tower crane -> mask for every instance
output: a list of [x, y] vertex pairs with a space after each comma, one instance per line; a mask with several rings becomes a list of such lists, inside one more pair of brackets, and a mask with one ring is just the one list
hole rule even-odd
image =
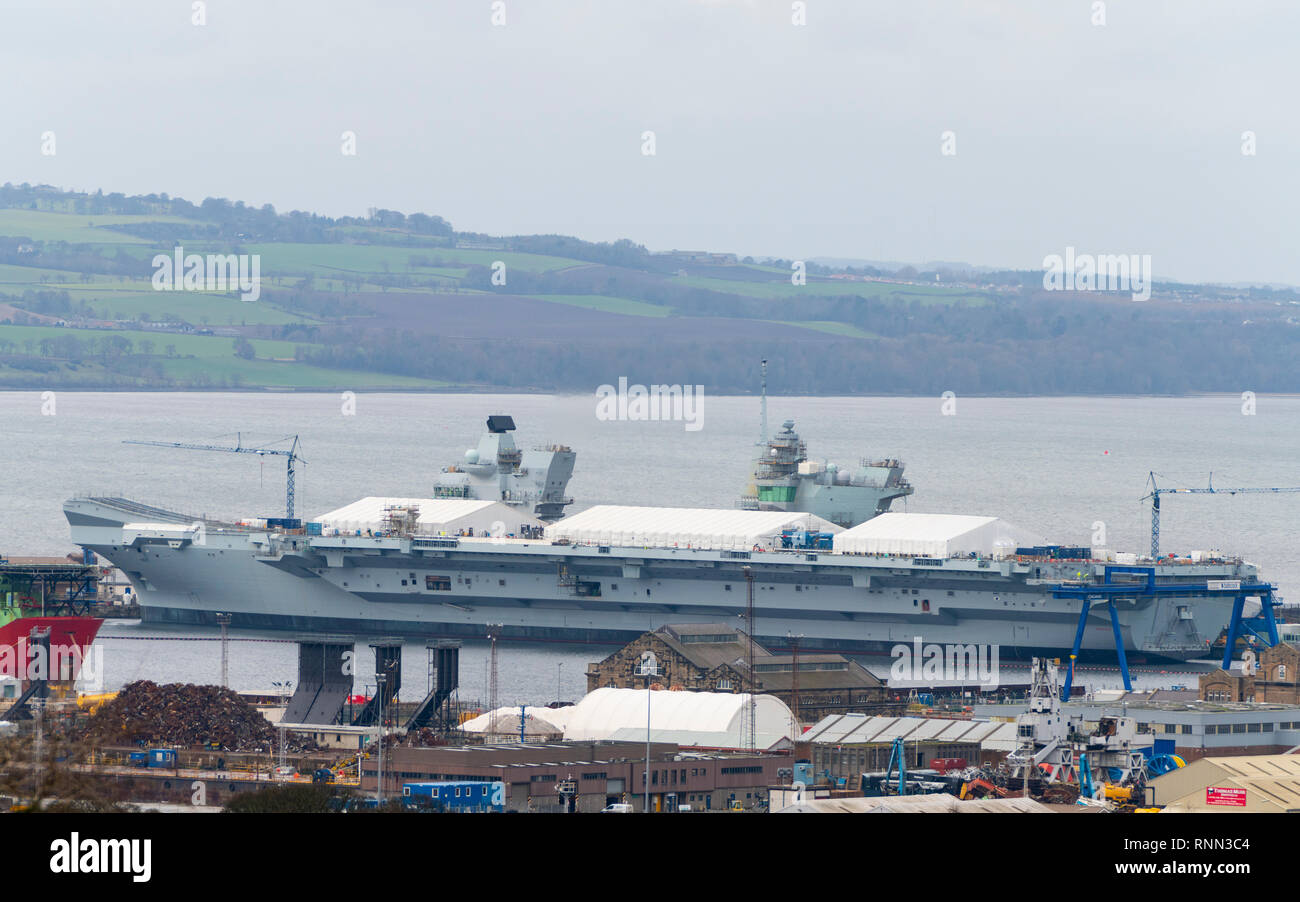
[[1275, 494], [1300, 492], [1300, 487], [1258, 487], [1236, 488], [1215, 488], [1212, 483], [1212, 471], [1206, 488], [1158, 488], [1156, 482], [1156, 474], [1151, 470], [1148, 481], [1151, 491], [1141, 500], [1152, 499], [1151, 552], [1152, 560], [1159, 559], [1160, 512], [1161, 508], [1160, 498], [1161, 494], [1227, 494], [1270, 493]]
[[299, 435], [294, 435], [275, 440], [273, 444], [292, 440], [292, 445], [287, 449], [279, 449], [262, 446], [258, 447], [245, 447], [242, 443], [242, 433], [236, 433], [237, 438], [235, 447], [189, 443], [136, 440], [125, 440], [123, 443], [193, 450], [254, 454], [261, 456], [283, 456], [287, 458], [286, 504], [286, 517], [290, 519], [294, 518], [295, 486], [295, 462], [307, 463], [298, 453]]

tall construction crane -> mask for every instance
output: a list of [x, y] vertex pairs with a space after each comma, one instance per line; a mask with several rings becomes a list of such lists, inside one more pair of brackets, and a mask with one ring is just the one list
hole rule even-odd
[[1159, 558], [1160, 509], [1161, 510], [1160, 498], [1161, 494], [1225, 494], [1270, 493], [1274, 494], [1300, 492], [1300, 487], [1259, 487], [1237, 488], [1215, 488], [1212, 484], [1212, 471], [1206, 488], [1158, 488], [1156, 482], [1156, 474], [1151, 470], [1148, 481], [1151, 491], [1141, 500], [1152, 499], [1151, 552], [1152, 560]]
[[295, 494], [295, 462], [307, 463], [298, 455], [299, 435], [294, 435], [275, 440], [272, 444], [293, 441], [288, 449], [279, 449], [262, 446], [258, 447], [245, 447], [242, 443], [242, 433], [236, 433], [237, 439], [235, 447], [188, 443], [135, 440], [125, 440], [123, 443], [193, 450], [254, 454], [262, 456], [283, 456], [287, 458], [286, 509], [286, 517], [290, 519], [294, 518]]

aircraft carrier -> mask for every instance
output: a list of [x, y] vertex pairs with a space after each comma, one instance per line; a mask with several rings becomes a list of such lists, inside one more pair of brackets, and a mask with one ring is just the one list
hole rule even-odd
[[489, 624], [504, 638], [618, 644], [668, 622], [743, 624], [752, 594], [755, 637], [776, 648], [801, 635], [801, 648], [883, 653], [903, 642], [997, 645], [1003, 658], [1059, 655], [1071, 649], [1083, 609], [1082, 657], [1113, 660], [1117, 631], [1132, 661], [1202, 658], [1238, 606], [1272, 604], [1273, 587], [1262, 581], [1254, 564], [1211, 551], [1153, 560], [1101, 550], [1045, 544], [997, 519], [889, 512], [846, 530], [810, 512], [598, 507], [550, 523], [494, 498], [368, 499], [313, 519], [228, 522], [198, 518], [120, 498], [86, 496], [64, 502], [73, 541], [113, 561], [133, 583], [146, 622], [213, 624], [217, 613], [230, 613], [236, 627], [420, 637], [482, 637]]

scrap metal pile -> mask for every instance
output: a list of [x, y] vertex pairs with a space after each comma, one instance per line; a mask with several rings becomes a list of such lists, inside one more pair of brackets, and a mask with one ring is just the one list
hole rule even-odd
[[[1023, 778], [1010, 774], [1005, 768], [991, 767], [971, 767], [962, 772], [960, 776], [962, 786], [960, 795], [961, 799], [996, 798], [1011, 798], [1025, 794]], [[1040, 779], [1030, 778], [1029, 783], [1029, 797], [1037, 801], [1049, 804], [1072, 804], [1079, 798], [1080, 790], [1076, 784], [1061, 782], [1051, 782], [1044, 777]]]
[[98, 745], [134, 744], [138, 742], [161, 743], [178, 747], [212, 746], [231, 751], [271, 750], [275, 739], [275, 730], [262, 714], [229, 688], [184, 684], [158, 684], [145, 680], [129, 684], [111, 701], [103, 705], [90, 719], [86, 728], [86, 738]]

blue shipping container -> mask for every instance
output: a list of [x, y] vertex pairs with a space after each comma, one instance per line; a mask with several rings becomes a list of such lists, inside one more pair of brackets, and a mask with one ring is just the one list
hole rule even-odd
[[503, 812], [505, 808], [505, 796], [504, 783], [499, 781], [450, 781], [446, 782], [417, 782], [403, 784], [403, 798], [412, 806], [452, 812]]

